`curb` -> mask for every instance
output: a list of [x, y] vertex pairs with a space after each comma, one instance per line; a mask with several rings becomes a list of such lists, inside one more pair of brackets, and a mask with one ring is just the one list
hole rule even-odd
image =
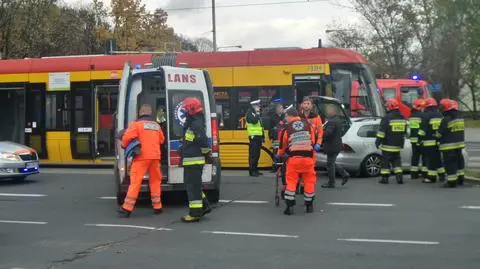
[[465, 179], [467, 181], [471, 181], [469, 182], [480, 184], [480, 178], [478, 178], [466, 176]]

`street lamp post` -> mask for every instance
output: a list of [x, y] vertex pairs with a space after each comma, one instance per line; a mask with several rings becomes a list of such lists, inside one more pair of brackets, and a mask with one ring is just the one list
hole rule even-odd
[[215, 5], [215, 0], [212, 0], [212, 24], [213, 42], [213, 50], [214, 52], [217, 51], [217, 47], [216, 32], [216, 22]]

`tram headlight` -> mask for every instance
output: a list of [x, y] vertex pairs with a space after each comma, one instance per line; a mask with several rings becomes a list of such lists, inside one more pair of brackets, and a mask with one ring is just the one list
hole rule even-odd
[[4, 152], [0, 152], [0, 160], [13, 161], [21, 161], [21, 158], [17, 155], [12, 153]]

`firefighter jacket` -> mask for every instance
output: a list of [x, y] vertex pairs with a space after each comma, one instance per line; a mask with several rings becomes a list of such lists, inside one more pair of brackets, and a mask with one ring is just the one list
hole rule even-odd
[[306, 120], [299, 117], [294, 117], [292, 121], [287, 125], [285, 130], [282, 132], [280, 145], [278, 154], [281, 155], [287, 154], [288, 156], [292, 156], [307, 157], [312, 158], [314, 153], [313, 152], [313, 144], [315, 144], [315, 137], [313, 127]]
[[406, 127], [407, 123], [404, 117], [398, 109], [397, 110], [393, 110], [387, 113], [387, 115], [381, 120], [380, 127], [377, 133], [376, 144], [382, 151], [391, 152], [400, 152], [404, 145], [405, 138], [406, 132]]
[[417, 111], [419, 110], [412, 109], [412, 113], [408, 121], [409, 125], [410, 133], [410, 140], [412, 144], [418, 144], [418, 133], [420, 129], [422, 121], [423, 113], [422, 111]]
[[161, 156], [161, 151], [160, 147], [165, 141], [164, 135], [159, 124], [150, 116], [140, 116], [136, 121], [131, 123], [125, 132], [122, 137], [122, 148], [126, 148], [130, 142], [136, 139], [140, 142], [140, 154], [135, 157], [135, 160], [160, 160]]
[[256, 112], [252, 110], [254, 109], [250, 109], [247, 111], [246, 118], [247, 132], [249, 137], [254, 136], [259, 136], [264, 137], [264, 130], [261, 118], [259, 114], [255, 113]]
[[299, 116], [304, 119], [308, 120], [314, 131], [315, 137], [315, 143], [318, 144], [322, 144], [323, 140], [323, 123], [321, 118], [317, 113], [311, 112], [310, 113], [307, 117], [303, 113]]
[[205, 164], [205, 155], [209, 153], [210, 149], [206, 132], [205, 122], [205, 118], [203, 113], [199, 113], [192, 116], [188, 115], [184, 126], [183, 133], [183, 142], [180, 150], [182, 161], [182, 166], [197, 165], [201, 165]]
[[439, 146], [441, 151], [452, 150], [457, 149], [461, 149], [465, 147], [464, 138], [464, 120], [460, 117], [459, 112], [455, 110], [452, 110], [445, 113], [445, 116], [441, 123], [439, 130], [440, 137], [439, 141], [440, 145]]
[[429, 107], [425, 109], [422, 119], [420, 130], [418, 131], [419, 143], [426, 147], [437, 146], [438, 139], [440, 138], [439, 130], [443, 117], [441, 113], [434, 107]]

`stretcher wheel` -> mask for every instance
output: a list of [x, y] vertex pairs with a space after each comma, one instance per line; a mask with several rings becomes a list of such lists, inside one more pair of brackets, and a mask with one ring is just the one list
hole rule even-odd
[[277, 196], [275, 196], [275, 205], [278, 206], [280, 205], [280, 198], [277, 194]]

